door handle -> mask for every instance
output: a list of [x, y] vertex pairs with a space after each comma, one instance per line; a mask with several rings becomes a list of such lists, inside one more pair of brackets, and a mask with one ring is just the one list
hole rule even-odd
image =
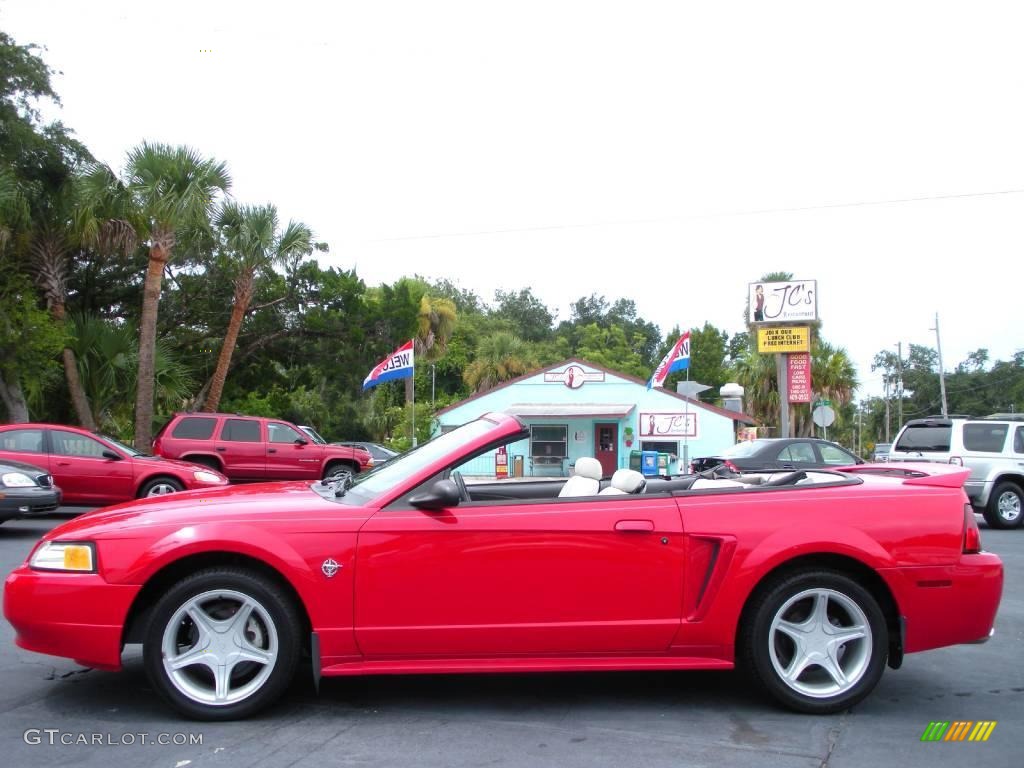
[[216, 450], [219, 452], [224, 452], [226, 451], [226, 447], [216, 447]]
[[267, 452], [272, 454], [277, 452], [277, 449], [272, 448], [268, 448], [268, 450]]
[[59, 461], [57, 462], [58, 466], [70, 466], [72, 462], [66, 461]]
[[621, 532], [652, 532], [656, 529], [652, 520], [621, 520], [615, 523], [615, 530]]
[[794, 469], [794, 465], [792, 464], [783, 464], [782, 467], [784, 469], [790, 470]]

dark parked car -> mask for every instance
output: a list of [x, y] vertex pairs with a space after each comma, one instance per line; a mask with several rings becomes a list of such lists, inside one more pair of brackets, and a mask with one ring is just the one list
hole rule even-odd
[[390, 460], [400, 455], [398, 452], [376, 443], [368, 442], [343, 442], [335, 444], [357, 448], [362, 448], [370, 453], [376, 463], [382, 463]]
[[308, 435], [315, 443], [341, 446], [345, 447], [360, 448], [367, 451], [372, 457], [376, 465], [392, 459], [399, 455], [398, 452], [379, 444], [371, 442], [348, 441], [334, 442], [329, 442], [318, 433], [313, 427], [306, 425], [299, 425], [299, 429]]
[[694, 459], [691, 465], [692, 472], [702, 472], [720, 465], [734, 471], [743, 471], [769, 469], [806, 469], [845, 466], [865, 463], [863, 460], [833, 442], [812, 438], [764, 438], [738, 443], [715, 456]]
[[0, 462], [0, 523], [11, 519], [43, 513], [54, 510], [61, 504], [61, 491], [53, 482], [51, 475], [38, 467], [18, 461], [4, 460]]

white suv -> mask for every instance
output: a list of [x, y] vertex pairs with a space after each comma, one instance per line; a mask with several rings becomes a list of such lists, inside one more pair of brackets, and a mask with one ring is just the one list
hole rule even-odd
[[971, 474], [963, 487], [971, 502], [992, 528], [1017, 528], [1024, 522], [1024, 418], [1013, 418], [931, 418], [911, 420], [901, 429], [889, 453], [889, 461], [926, 461], [956, 464], [971, 469]]

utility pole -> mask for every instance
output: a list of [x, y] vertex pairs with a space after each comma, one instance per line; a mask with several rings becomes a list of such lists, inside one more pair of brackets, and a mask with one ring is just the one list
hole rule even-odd
[[903, 388], [902, 361], [902, 342], [898, 342], [897, 346], [898, 348], [897, 368], [898, 374], [898, 383], [897, 392], [898, 402], [897, 409], [898, 417], [897, 424], [900, 429], [903, 425]]
[[856, 442], [857, 448], [856, 452], [858, 456], [862, 456], [862, 412], [863, 414], [862, 404], [859, 404], [857, 412], [857, 438]]
[[885, 442], [890, 443], [890, 410], [889, 387], [890, 383], [887, 377], [885, 381]]
[[941, 400], [941, 414], [944, 419], [948, 416], [948, 411], [942, 357], [938, 312], [935, 315], [935, 324], [934, 328], [930, 329], [935, 331], [936, 336], [938, 360]]

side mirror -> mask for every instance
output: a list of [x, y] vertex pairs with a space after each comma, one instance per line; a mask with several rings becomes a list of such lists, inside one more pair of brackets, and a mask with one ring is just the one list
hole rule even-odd
[[302, 438], [296, 438], [293, 442], [297, 445], [303, 446], [307, 444], [308, 444], [309, 441]]
[[443, 479], [437, 481], [427, 490], [417, 494], [409, 499], [409, 503], [416, 508], [430, 510], [440, 510], [458, 505], [461, 499], [458, 487], [451, 479]]
[[101, 454], [103, 458], [111, 460], [122, 460], [123, 457], [115, 452], [110, 450], [104, 450]]

